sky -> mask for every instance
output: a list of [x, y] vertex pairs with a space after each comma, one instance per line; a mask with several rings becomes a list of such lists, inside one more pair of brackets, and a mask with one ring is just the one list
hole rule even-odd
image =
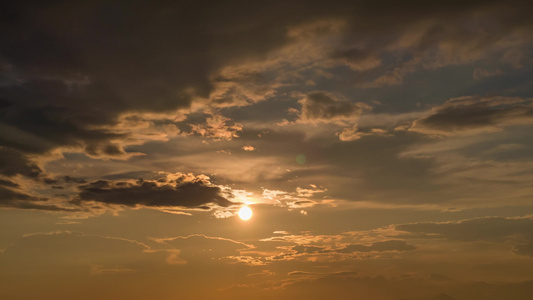
[[[336, 1], [9, 1], [0, 3], [0, 299], [282, 299], [470, 300], [529, 299], [533, 293], [533, 7], [529, 1]], [[238, 212], [247, 206], [253, 213], [247, 221]]]

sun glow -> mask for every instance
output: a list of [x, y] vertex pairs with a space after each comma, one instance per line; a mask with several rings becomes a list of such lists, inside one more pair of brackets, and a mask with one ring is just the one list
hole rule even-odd
[[247, 206], [242, 206], [244, 207], [241, 207], [238, 213], [238, 216], [243, 220], [248, 220], [252, 217], [253, 213], [251, 209]]

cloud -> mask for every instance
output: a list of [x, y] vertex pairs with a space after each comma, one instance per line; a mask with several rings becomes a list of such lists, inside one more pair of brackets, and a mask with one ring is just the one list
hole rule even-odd
[[381, 60], [376, 52], [371, 51], [368, 49], [363, 50], [356, 48], [349, 48], [347, 49], [339, 49], [331, 53], [331, 58], [337, 60], [344, 61], [351, 69], [361, 71], [372, 69], [377, 67], [381, 64]]
[[[341, 261], [370, 260], [378, 258], [393, 258], [399, 255], [403, 255], [407, 251], [411, 251], [417, 249], [418, 247], [406, 241], [398, 239], [390, 239], [393, 235], [400, 235], [395, 231], [380, 229], [381, 230], [354, 232], [345, 232], [334, 235], [315, 235], [308, 233], [297, 235], [292, 235], [274, 236], [269, 238], [261, 239], [256, 252], [259, 253], [263, 252], [263, 258], [267, 261]], [[266, 247], [269, 245], [275, 246], [276, 251]], [[263, 249], [270, 249], [269, 251], [262, 250]]]
[[190, 124], [191, 132], [199, 135], [206, 138], [210, 138], [216, 141], [225, 140], [231, 140], [235, 138], [239, 137], [238, 132], [242, 131], [242, 125], [233, 121], [230, 119], [220, 115], [214, 115], [207, 118], [204, 124]]
[[10, 187], [14, 188], [12, 187], [17, 187], [20, 186], [16, 183], [12, 182], [8, 180], [6, 180], [0, 179], [0, 186]]
[[230, 244], [235, 245], [242, 249], [254, 248], [255, 246], [241, 242], [227, 238], [209, 236], [201, 234], [193, 234], [186, 236], [181, 236], [166, 238], [154, 238], [152, 239], [158, 243], [179, 246], [184, 243], [190, 243], [197, 246], [204, 245], [200, 247], [208, 247], [207, 245], [213, 242], [220, 242], [226, 244]]
[[[213, 83], [213, 90], [209, 96], [209, 101], [205, 103], [208, 106], [204, 109], [218, 109], [228, 107], [235, 107], [252, 105], [258, 102], [266, 100], [276, 95], [277, 89], [283, 85], [278, 82], [269, 80], [261, 73], [259, 68], [254, 70], [254, 66], [246, 66], [251, 70], [245, 71], [240, 68], [236, 68], [228, 67], [220, 71], [220, 74], [212, 79]], [[247, 69], [245, 64], [243, 69]]]
[[296, 122], [303, 123], [309, 123], [313, 124], [322, 123], [333, 123], [341, 125], [356, 123], [364, 109], [370, 109], [370, 106], [361, 102], [353, 103], [328, 92], [317, 91], [309, 94], [298, 101], [301, 105], [301, 109], [298, 111], [294, 111], [298, 114], [298, 118]]
[[[164, 249], [171, 255], [178, 249], [179, 259], [187, 263], [205, 263], [205, 261], [219, 260], [224, 261], [241, 262], [253, 265], [257, 265], [260, 260], [251, 257], [241, 256], [241, 252], [247, 250], [255, 248], [253, 245], [226, 238], [220, 237], [209, 236], [201, 234], [194, 234], [186, 236], [181, 236], [165, 238], [151, 238], [163, 247], [173, 247]], [[177, 255], [174, 259], [178, 257]]]
[[[323, 195], [328, 189], [324, 187], [311, 184], [305, 187], [296, 187], [295, 192], [288, 192], [277, 190], [262, 189], [262, 196], [266, 201], [280, 207], [288, 207], [289, 209], [306, 208], [312, 207], [319, 204], [328, 204], [328, 199]], [[308, 213], [300, 209], [301, 214], [305, 215]]]
[[393, 251], [400, 252], [417, 249], [416, 247], [401, 240], [385, 240], [387, 241], [376, 242], [369, 245], [359, 244], [349, 244], [341, 248], [335, 248], [316, 246], [304, 245], [300, 245], [292, 247], [291, 250], [295, 251], [298, 254], [310, 254], [325, 253], [332, 254], [336, 253], [341, 254], [354, 254], [360, 252], [384, 252]]
[[[79, 114], [67, 108], [57, 107], [50, 104], [46, 105], [38, 104], [18, 103], [3, 99], [4, 104], [0, 111], [1, 120], [0, 125], [2, 129], [0, 136], [0, 141], [4, 147], [9, 147], [28, 154], [43, 154], [62, 147], [67, 152], [84, 152], [91, 156], [97, 157], [101, 156], [120, 159], [129, 155], [124, 152], [121, 140], [126, 139], [127, 135], [100, 128], [89, 128], [97, 124], [80, 116], [74, 117]], [[39, 86], [39, 88], [55, 91], [55, 87]], [[23, 91], [32, 89], [34, 87], [23, 87], [17, 87]]]
[[415, 235], [424, 236], [428, 238], [444, 238], [468, 242], [469, 241], [501, 241], [509, 239], [515, 239], [529, 241], [533, 241], [533, 217], [528, 216], [524, 217], [515, 217], [511, 218], [499, 217], [489, 217], [470, 219], [454, 222], [429, 222], [395, 225], [396, 230], [408, 232]]
[[36, 178], [42, 174], [42, 169], [33, 162], [28, 159], [23, 153], [14, 149], [5, 147], [0, 147], [0, 174], [7, 176], [14, 176], [18, 174], [31, 178]]
[[443, 135], [446, 136], [484, 132], [490, 132], [499, 131], [508, 126], [533, 124], [533, 100], [528, 98], [508, 97], [487, 97], [466, 96], [455, 98], [449, 100], [445, 103], [432, 109], [428, 116], [423, 117], [413, 122], [412, 127], [408, 130], [427, 134]]
[[479, 80], [488, 77], [492, 77], [502, 75], [505, 73], [503, 71], [498, 69], [498, 70], [491, 71], [486, 69], [478, 68], [476, 68], [473, 72], [473, 78], [477, 80]]
[[[433, 70], [452, 65], [463, 65], [486, 60], [498, 60], [515, 68], [521, 68], [526, 61], [524, 54], [533, 41], [526, 33], [532, 26], [531, 22], [519, 22], [513, 21], [524, 17], [523, 12], [513, 9], [506, 9], [506, 3], [495, 1], [480, 8], [480, 3], [471, 3], [459, 9], [451, 10], [444, 9], [438, 4], [421, 7], [413, 8], [413, 12], [425, 11], [424, 16], [415, 17], [411, 20], [406, 20], [393, 29], [394, 33], [387, 35], [379, 35], [384, 40], [369, 47], [370, 52], [378, 53], [386, 57], [385, 54], [396, 54], [398, 58], [394, 63], [385, 65], [387, 69], [373, 80], [359, 83], [359, 87], [374, 87], [399, 85], [403, 83], [406, 76], [420, 70]], [[490, 74], [478, 72], [481, 77]]]
[[264, 266], [268, 264], [268, 262], [266, 262], [260, 258], [249, 256], [242, 255], [240, 256], [228, 256], [223, 258], [223, 260], [226, 260], [235, 263], [242, 263], [251, 266]]
[[27, 209], [47, 211], [58, 212], [77, 212], [81, 209], [74, 207], [72, 207], [45, 197], [40, 197], [29, 194], [18, 188], [18, 184], [8, 181], [2, 180], [0, 187], [0, 207], [7, 208]]
[[341, 141], [354, 141], [359, 139], [363, 137], [364, 136], [390, 136], [387, 132], [386, 130], [378, 128], [373, 128], [369, 130], [363, 131], [359, 131], [357, 126], [353, 126], [353, 127], [344, 128], [342, 131], [337, 133], [338, 136]]
[[[296, 1], [286, 5], [280, 2], [254, 3], [249, 14], [242, 14], [236, 3], [205, 5], [195, 2], [182, 5], [122, 3], [17, 3], [5, 11], [14, 11], [0, 21], [5, 29], [0, 39], [5, 46], [0, 51], [0, 144], [20, 158], [0, 163], [1, 172], [38, 177], [47, 172], [38, 157], [54, 152], [59, 159], [62, 153], [83, 153], [93, 159], [120, 160], [132, 159], [147, 165], [152, 157], [141, 160], [140, 144], [148, 144], [144, 150], [157, 148], [155, 141], [164, 142], [178, 136], [193, 139], [189, 134], [222, 141], [229, 141], [245, 134], [245, 128], [239, 117], [254, 119], [256, 115], [240, 109], [246, 106], [267, 107], [263, 115], [297, 105], [295, 122], [336, 126], [340, 141], [353, 141], [369, 134], [379, 134], [360, 127], [359, 117], [368, 106], [325, 91], [311, 92], [306, 84], [313, 81], [319, 89], [326, 89], [334, 84], [349, 85], [386, 78], [394, 84], [402, 81], [404, 76], [419, 69], [429, 69], [475, 61], [494, 55], [504, 63], [527, 66], [527, 48], [531, 23], [524, 10], [511, 2], [471, 3], [448, 5], [441, 3], [384, 5], [342, 1], [325, 7], [321, 4]], [[193, 122], [187, 117], [201, 110], [209, 116], [201, 122]], [[186, 165], [186, 172], [203, 167]], [[290, 91], [302, 96], [299, 103]], [[108, 21], [110, 15], [116, 15], [112, 22]], [[278, 18], [265, 18], [270, 13]], [[175, 159], [184, 159], [179, 153]]]
[[[59, 3], [55, 5], [30, 3], [13, 5], [4, 10], [13, 12], [9, 18], [2, 18], [1, 22], [6, 30], [0, 38], [5, 47], [0, 50], [0, 145], [16, 151], [22, 157], [42, 155], [58, 150], [62, 152], [80, 152], [97, 159], [128, 159], [141, 154], [127, 151], [127, 147], [155, 140], [165, 141], [179, 133], [175, 122], [182, 119], [194, 101], [205, 104], [219, 79], [213, 75], [230, 62], [266, 53], [286, 42], [284, 30], [272, 20], [259, 21], [267, 26], [256, 26], [257, 19], [249, 19], [224, 5], [211, 5], [207, 8], [200, 4], [188, 4], [186, 11], [200, 11], [195, 19], [203, 24], [199, 27], [191, 26], [181, 6], [170, 6], [153, 3], [141, 6], [133, 3], [101, 4], [87, 3]], [[230, 139], [236, 137], [241, 128], [237, 123], [217, 127], [220, 122], [227, 123], [221, 116], [213, 115], [211, 123], [196, 125], [195, 133], [214, 139]], [[241, 74], [236, 82], [237, 90], [249, 82], [256, 82], [262, 75], [256, 72], [245, 76]], [[116, 17], [120, 24], [106, 21], [106, 16], [121, 11]], [[252, 24], [235, 32], [234, 28], [245, 23]], [[84, 34], [72, 34], [65, 31], [67, 27]], [[260, 88], [253, 91], [259, 96], [266, 91]], [[35, 13], [30, 22], [25, 16]], [[220, 15], [223, 10], [229, 15]], [[143, 14], [144, 18], [133, 17]]]
[[368, 246], [359, 244], [352, 244], [336, 251], [342, 253], [365, 252], [371, 252], [375, 251], [377, 252], [392, 251], [396, 251], [400, 252], [405, 251], [412, 250], [416, 249], [416, 247], [405, 242], [401, 240], [387, 240], [389, 241], [375, 242]]
[[371, 106], [361, 102], [354, 103], [342, 97], [329, 92], [321, 91], [315, 91], [306, 95], [297, 102], [302, 106], [299, 110], [292, 108], [288, 109], [290, 113], [296, 114], [296, 120], [292, 122], [286, 120], [277, 124], [282, 126], [292, 124], [333, 124], [339, 126], [349, 126], [336, 133], [341, 141], [352, 141], [359, 138], [363, 135], [358, 132], [358, 122], [360, 117], [364, 110], [372, 110]]
[[194, 176], [190, 174], [177, 174], [168, 175], [167, 179], [155, 180], [122, 181], [104, 180], [94, 181], [78, 187], [80, 191], [74, 202], [81, 204], [88, 201], [94, 201], [99, 203], [120, 205], [133, 207], [137, 206], [146, 207], [158, 207], [162, 208], [166, 207], [187, 208], [208, 208], [212, 205], [223, 207], [227, 207], [234, 204], [223, 195], [220, 187], [212, 185], [206, 176]]
[[[121, 116], [133, 113], [158, 113], [191, 108], [198, 103], [212, 107], [224, 107], [248, 105], [275, 95], [279, 88], [291, 84], [311, 67], [323, 72], [340, 64], [346, 64], [358, 71], [376, 68], [387, 54], [411, 52], [414, 60], [428, 68], [467, 61], [484, 56], [491, 49], [503, 50], [507, 57], [516, 57], [505, 51], [523, 46], [527, 42], [529, 22], [512, 22], [525, 14], [521, 9], [509, 9], [508, 5], [497, 3], [486, 5], [479, 3], [464, 4], [461, 9], [442, 9], [442, 4], [382, 6], [342, 2], [329, 8], [297, 1], [280, 12], [277, 4], [256, 4], [252, 14], [243, 15], [234, 9], [234, 4], [204, 6], [199, 3], [189, 3], [187, 11], [198, 12], [193, 27], [181, 7], [152, 3], [145, 5], [126, 3], [100, 5], [95, 3], [17, 4], [10, 8], [18, 13], [6, 20], [6, 35], [10, 39], [0, 54], [6, 74], [0, 89], [4, 98], [39, 116], [35, 111], [44, 111], [39, 121], [48, 120], [41, 131], [35, 120], [24, 125], [14, 124], [28, 135], [39, 136], [39, 132], [45, 132], [38, 147], [54, 146], [68, 138], [68, 145], [78, 142], [89, 144], [92, 155], [120, 157], [124, 152], [119, 143], [107, 140], [117, 138], [112, 131], [97, 131], [95, 127], [113, 125]], [[101, 21], [107, 14], [121, 10], [117, 23]], [[280, 20], [258, 17], [266, 13], [276, 13]], [[69, 31], [65, 27], [83, 33], [83, 39]], [[94, 146], [99, 135], [104, 146]], [[25, 16], [36, 12], [36, 17], [29, 21]], [[457, 20], [449, 25], [443, 26], [443, 20]], [[142, 13], [142, 20], [134, 17]], [[58, 17], [72, 15], [72, 19]], [[401, 66], [414, 64], [407, 61]], [[41, 49], [38, 53], [28, 49]], [[385, 20], [390, 26], [382, 26]]]

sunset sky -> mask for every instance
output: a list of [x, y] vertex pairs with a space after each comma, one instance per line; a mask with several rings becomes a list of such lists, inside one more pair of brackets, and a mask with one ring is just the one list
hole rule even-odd
[[533, 21], [530, 1], [294, 1], [94, 1], [10, 1], [0, 3], [0, 299], [169, 299], [281, 299], [442, 300], [529, 300], [533, 294]]

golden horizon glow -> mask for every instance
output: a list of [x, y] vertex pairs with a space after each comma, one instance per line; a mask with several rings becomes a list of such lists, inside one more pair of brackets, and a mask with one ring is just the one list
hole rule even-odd
[[244, 207], [241, 207], [238, 213], [239, 218], [240, 218], [245, 221], [249, 220], [252, 217], [253, 213], [251, 209], [247, 206], [242, 206]]

